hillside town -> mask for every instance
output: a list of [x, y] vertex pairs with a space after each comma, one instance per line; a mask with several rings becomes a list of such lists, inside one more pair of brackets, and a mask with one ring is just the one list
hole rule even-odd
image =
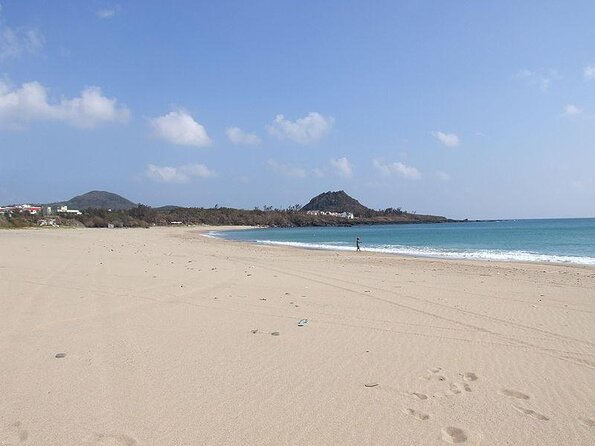
[[58, 206], [54, 212], [51, 206], [35, 206], [27, 204], [23, 204], [19, 205], [14, 205], [0, 206], [0, 214], [8, 216], [15, 214], [44, 215], [44, 216], [65, 214], [70, 215], [82, 215], [81, 211], [77, 209], [68, 209], [68, 206]]
[[307, 215], [312, 215], [316, 216], [320, 215], [325, 216], [330, 216], [349, 219], [354, 219], [354, 214], [350, 212], [334, 212], [328, 211], [314, 210], [311, 210], [307, 211]]

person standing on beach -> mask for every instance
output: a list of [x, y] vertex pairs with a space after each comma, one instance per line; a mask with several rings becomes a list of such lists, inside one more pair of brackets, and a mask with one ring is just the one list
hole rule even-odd
[[356, 239], [356, 251], [359, 252], [360, 250], [360, 239], [358, 236]]

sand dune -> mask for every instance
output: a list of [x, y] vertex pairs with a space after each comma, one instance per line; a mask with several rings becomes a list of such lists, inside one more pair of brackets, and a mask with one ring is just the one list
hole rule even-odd
[[199, 236], [196, 228], [155, 228], [148, 230], [27, 230], [0, 232], [0, 389], [0, 445], [435, 445], [593, 445], [595, 439], [595, 269], [533, 264], [507, 264], [417, 259], [359, 253], [315, 251], [227, 242]]

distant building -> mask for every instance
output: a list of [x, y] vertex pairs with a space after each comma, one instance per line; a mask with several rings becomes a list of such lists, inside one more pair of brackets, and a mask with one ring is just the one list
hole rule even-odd
[[331, 216], [349, 219], [354, 219], [354, 214], [350, 212], [340, 212], [342, 213], [328, 211], [310, 210], [306, 212], [309, 215], [313, 215], [317, 216], [318, 215]]
[[57, 227], [56, 219], [49, 218], [51, 219], [43, 219], [39, 220], [39, 225], [42, 226], [53, 226]]
[[9, 214], [18, 213], [28, 213], [32, 215], [37, 215], [35, 214], [41, 213], [42, 209], [41, 207], [33, 206], [26, 204], [21, 205], [9, 206], [0, 207], [0, 213], [5, 213]]
[[83, 214], [78, 210], [71, 209], [67, 209], [69, 208], [66, 205], [58, 207], [57, 212], [58, 213], [63, 213], [68, 214], [79, 215]]

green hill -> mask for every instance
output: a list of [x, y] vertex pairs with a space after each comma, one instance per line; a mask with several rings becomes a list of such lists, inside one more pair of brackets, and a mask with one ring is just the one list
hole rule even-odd
[[110, 192], [102, 191], [90, 191], [90, 192], [74, 197], [67, 201], [48, 204], [50, 206], [55, 207], [65, 205], [72, 209], [87, 209], [91, 208], [119, 210], [126, 210], [136, 207], [136, 204], [121, 196]]
[[332, 192], [332, 191], [323, 193], [311, 199], [309, 203], [304, 206], [301, 210], [304, 211], [319, 211], [342, 212], [350, 212], [357, 216], [370, 216], [375, 214], [375, 211], [366, 207], [356, 200], [348, 195], [344, 190]]

